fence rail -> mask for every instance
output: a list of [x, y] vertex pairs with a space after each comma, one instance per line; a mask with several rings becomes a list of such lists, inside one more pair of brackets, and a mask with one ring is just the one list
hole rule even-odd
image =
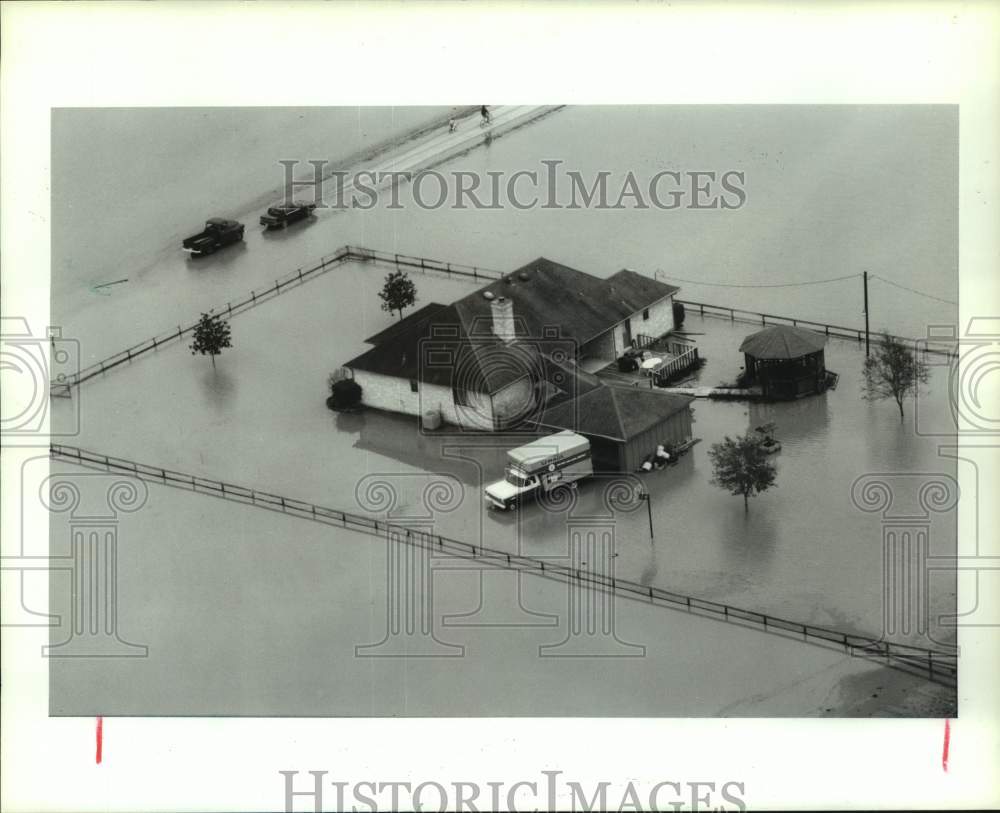
[[[299, 285], [347, 262], [372, 262], [400, 268], [418, 269], [422, 272], [440, 273], [468, 278], [474, 281], [491, 281], [503, 278], [504, 273], [499, 270], [377, 250], [364, 247], [346, 245], [329, 255], [325, 255], [312, 266], [300, 268], [277, 279], [263, 291], [252, 290], [242, 299], [211, 308], [208, 312], [218, 316], [232, 317], [273, 298], [295, 286]], [[68, 375], [61, 375], [50, 383], [50, 394], [57, 396], [69, 395], [73, 387], [168, 344], [178, 341], [193, 332], [199, 321], [195, 320], [138, 343]], [[783, 324], [800, 325], [822, 331], [824, 335], [864, 341], [864, 329], [847, 327], [687, 300], [676, 300], [686, 307], [697, 309], [700, 315], [728, 318], [732, 321], [766, 324]], [[958, 353], [925, 346], [924, 352], [954, 356]], [[881, 342], [881, 334], [871, 334], [871, 340]], [[916, 343], [913, 339], [894, 337], [902, 341]]]
[[788, 620], [783, 618], [584, 570], [555, 562], [495, 549], [446, 537], [400, 524], [313, 504], [297, 499], [69, 446], [54, 444], [50, 448], [51, 457], [83, 466], [133, 476], [146, 481], [181, 488], [299, 517], [380, 536], [387, 535], [402, 542], [434, 549], [494, 566], [517, 570], [570, 583], [587, 584], [617, 594], [737, 624], [741, 623], [766, 632], [794, 637], [813, 644], [841, 649], [850, 656], [884, 660], [886, 665], [916, 674], [946, 685], [955, 685], [957, 680], [957, 653], [898, 643]]
[[[292, 288], [350, 261], [379, 263], [399, 267], [418, 269], [424, 272], [444, 273], [484, 281], [499, 279], [503, 274], [495, 270], [345, 245], [332, 254], [324, 256], [312, 266], [297, 269], [276, 280], [264, 290], [252, 290], [243, 298], [213, 308], [208, 312], [217, 316], [229, 318], [267, 301]], [[197, 325], [197, 320], [184, 326], [178, 325], [176, 330], [170, 330], [131, 346], [72, 374], [62, 376], [50, 382], [50, 390], [53, 395], [62, 396], [68, 395], [72, 387], [133, 360], [142, 355], [179, 340], [192, 333]]]
[[657, 369], [653, 374], [653, 378], [657, 384], [664, 384], [672, 377], [692, 367], [698, 363], [699, 357], [699, 353], [697, 347], [692, 347], [683, 353]]
[[[696, 309], [701, 316], [706, 316], [726, 318], [734, 322], [755, 323], [763, 326], [784, 324], [804, 327], [838, 338], [851, 339], [863, 343], [865, 336], [865, 329], [837, 325], [725, 306], [686, 300], [675, 300], [687, 309]], [[953, 350], [945, 350], [940, 348], [924, 346], [919, 348], [922, 352], [952, 357], [958, 354], [957, 348]], [[918, 347], [920, 340], [907, 337], [889, 335], [892, 339]], [[870, 341], [877, 344], [882, 342], [883, 333], [870, 332]]]

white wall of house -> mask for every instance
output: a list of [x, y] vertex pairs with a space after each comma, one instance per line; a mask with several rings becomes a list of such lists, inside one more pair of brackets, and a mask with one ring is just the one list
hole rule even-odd
[[[597, 338], [590, 341], [585, 345], [584, 355], [591, 357], [602, 357], [611, 360], [619, 357], [627, 350], [640, 334], [655, 338], [659, 338], [673, 329], [673, 295], [669, 295], [646, 309], [638, 311]], [[631, 328], [631, 341], [627, 341], [628, 333], [626, 327], [626, 320]], [[648, 318], [643, 317], [644, 310], [648, 310]]]
[[468, 391], [463, 404], [456, 404], [452, 388], [418, 381], [415, 393], [409, 380], [363, 370], [353, 370], [354, 380], [362, 387], [362, 403], [366, 406], [387, 411], [417, 416], [431, 410], [437, 411], [445, 422], [466, 428], [490, 431], [494, 429], [494, 417], [503, 417], [520, 411], [532, 394], [531, 382], [526, 378], [514, 382], [492, 395]]
[[[639, 311], [630, 317], [631, 334], [634, 341], [640, 333], [653, 338], [657, 338], [672, 330], [674, 326], [673, 315], [673, 294], [648, 307], [648, 318], [643, 318], [643, 311]], [[625, 327], [621, 326], [623, 333]]]

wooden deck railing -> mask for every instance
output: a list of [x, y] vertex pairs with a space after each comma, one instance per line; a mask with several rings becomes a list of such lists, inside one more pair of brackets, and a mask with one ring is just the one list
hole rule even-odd
[[662, 385], [675, 375], [679, 374], [693, 367], [698, 363], [699, 357], [699, 352], [697, 347], [692, 347], [656, 370], [653, 374], [654, 381], [658, 385]]

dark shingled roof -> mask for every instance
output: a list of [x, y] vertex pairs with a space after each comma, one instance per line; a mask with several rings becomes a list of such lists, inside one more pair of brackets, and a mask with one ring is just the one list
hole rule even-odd
[[[453, 384], [474, 391], [493, 393], [523, 376], [526, 366], [534, 365], [541, 378], [552, 383], [544, 359], [560, 347], [568, 358], [574, 358], [581, 345], [614, 327], [629, 316], [676, 292], [677, 288], [624, 269], [607, 279], [601, 279], [540, 257], [496, 282], [492, 282], [447, 306], [432, 302], [366, 340], [376, 346], [346, 363], [346, 367], [451, 387], [454, 373], [461, 379]], [[516, 336], [531, 341], [503, 344], [492, 332], [493, 319], [491, 303], [502, 296], [512, 301]], [[577, 389], [594, 386], [581, 371], [573, 370]], [[421, 365], [420, 352], [426, 357]]]
[[506, 345], [498, 340], [482, 339], [470, 342], [454, 305], [439, 308], [391, 334], [389, 338], [348, 362], [344, 366], [406, 379], [416, 379], [427, 383], [492, 394], [528, 373], [535, 373], [542, 368], [536, 345]]
[[796, 359], [822, 350], [827, 342], [824, 335], [802, 328], [783, 325], [777, 325], [764, 329], [745, 338], [738, 350], [758, 359], [777, 360]]
[[447, 306], [433, 302], [426, 305], [365, 340], [366, 343], [376, 345], [407, 333], [417, 325], [422, 323]]
[[693, 397], [604, 384], [585, 393], [574, 400], [546, 409], [539, 422], [542, 426], [558, 429], [568, 429], [586, 435], [602, 437], [617, 441], [626, 441], [659, 424], [672, 415], [688, 407]]
[[676, 292], [677, 288], [626, 270], [620, 272], [607, 279], [602, 279], [544, 258], [540, 258], [453, 303], [471, 332], [489, 331], [492, 323], [491, 301], [484, 296], [487, 291], [497, 298], [503, 296], [512, 301], [517, 335], [533, 338], [543, 336], [546, 328], [558, 330], [560, 336], [573, 339], [580, 345], [598, 336], [635, 313]]

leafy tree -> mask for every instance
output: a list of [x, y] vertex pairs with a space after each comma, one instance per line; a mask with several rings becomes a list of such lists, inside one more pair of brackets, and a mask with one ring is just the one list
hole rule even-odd
[[407, 274], [401, 271], [395, 271], [386, 276], [383, 289], [379, 292], [379, 296], [383, 301], [381, 308], [391, 314], [398, 311], [401, 318], [403, 309], [414, 304], [416, 297], [416, 286], [409, 278]]
[[874, 401], [891, 398], [895, 400], [899, 409], [900, 421], [904, 420], [903, 402], [909, 394], [917, 394], [921, 385], [926, 384], [928, 380], [928, 369], [926, 364], [917, 357], [916, 353], [896, 338], [884, 332], [881, 344], [874, 347], [870, 356], [865, 360], [864, 369], [863, 396], [865, 400]]
[[215, 356], [220, 354], [223, 349], [231, 347], [231, 334], [229, 324], [217, 316], [203, 313], [194, 330], [192, 343], [190, 347], [192, 354], [210, 355], [214, 369], [215, 365]]
[[713, 474], [712, 483], [728, 490], [732, 495], [742, 495], [744, 499], [745, 512], [748, 511], [748, 501], [750, 496], [754, 496], [775, 485], [776, 469], [769, 459], [763, 445], [765, 439], [762, 434], [753, 435], [749, 434], [733, 439], [726, 435], [723, 442], [713, 444], [708, 453], [713, 466]]

